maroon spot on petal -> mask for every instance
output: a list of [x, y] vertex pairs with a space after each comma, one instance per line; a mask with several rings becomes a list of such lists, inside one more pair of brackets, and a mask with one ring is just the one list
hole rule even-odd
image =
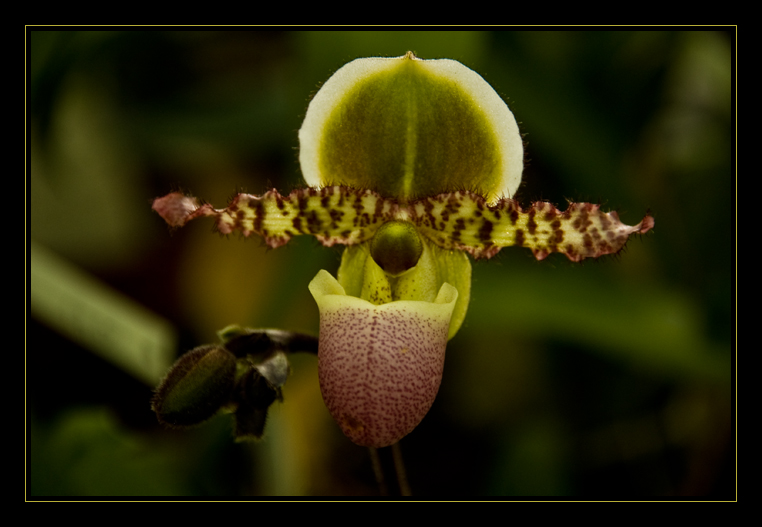
[[519, 217], [519, 213], [516, 209], [512, 209], [509, 214], [512, 226], [513, 225], [515, 225]]
[[565, 253], [570, 260], [573, 261], [580, 261], [583, 257], [577, 253], [573, 245], [569, 244], [566, 247], [566, 251]]
[[306, 215], [307, 225], [309, 232], [313, 234], [321, 230], [321, 223], [319, 219], [315, 210], [310, 210]]
[[600, 214], [600, 221], [602, 230], [606, 231], [610, 229], [611, 227], [611, 221], [608, 214]]
[[377, 199], [375, 204], [374, 215], [377, 218], [381, 218], [383, 209], [384, 201], [381, 199]]
[[537, 229], [537, 224], [534, 219], [535, 214], [535, 210], [531, 210], [529, 214], [529, 216], [527, 224], [528, 231], [530, 235], [534, 235]]
[[331, 225], [334, 229], [337, 225], [339, 221], [340, 222], [343, 217], [345, 213], [341, 210], [331, 209], [329, 212], [332, 221], [332, 225]]
[[484, 219], [482, 225], [479, 230], [479, 240], [483, 242], [489, 242], [491, 239], [491, 235], [494, 227], [493, 223], [488, 221]]
[[[265, 214], [264, 204], [262, 200], [256, 200], [253, 230], [258, 233], [262, 231], [262, 226]], [[239, 221], [243, 221], [244, 217], [242, 214], [239, 218]]]
[[593, 241], [590, 235], [591, 234], [586, 233], [583, 237], [583, 245], [587, 251], [588, 253], [592, 252], [593, 246]]
[[523, 246], [525, 242], [523, 230], [521, 229], [517, 229], [515, 235], [515, 244], [518, 246]]

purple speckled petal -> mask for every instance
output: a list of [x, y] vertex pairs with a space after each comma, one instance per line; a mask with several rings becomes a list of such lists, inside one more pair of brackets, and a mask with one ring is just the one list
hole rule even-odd
[[393, 444], [412, 431], [422, 420], [432, 405], [438, 391], [442, 376], [449, 324], [458, 294], [455, 288], [445, 282], [434, 302], [398, 301], [376, 306], [359, 298], [347, 296], [336, 280], [327, 271], [321, 271], [309, 285], [320, 311], [319, 376], [322, 395], [329, 411], [346, 435], [355, 443], [362, 446], [383, 447]]

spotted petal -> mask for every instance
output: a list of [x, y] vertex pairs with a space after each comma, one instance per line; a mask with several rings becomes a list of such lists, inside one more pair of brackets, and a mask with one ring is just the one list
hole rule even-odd
[[564, 212], [547, 202], [535, 202], [525, 210], [513, 199], [501, 199], [491, 206], [482, 196], [464, 191], [446, 193], [403, 204], [369, 190], [361, 191], [345, 187], [295, 190], [285, 197], [273, 189], [260, 197], [247, 194], [236, 195], [226, 209], [215, 209], [181, 193], [173, 193], [155, 200], [153, 207], [171, 226], [178, 227], [197, 217], [214, 216], [218, 231], [225, 234], [238, 230], [247, 237], [252, 233], [262, 236], [270, 247], [278, 247], [288, 242], [296, 234], [312, 234], [326, 246], [337, 244], [353, 245], [370, 240], [382, 224], [395, 219], [414, 223], [422, 235], [441, 248], [463, 250], [478, 258], [491, 258], [503, 247], [517, 246], [530, 248], [537, 259], [542, 260], [554, 251], [564, 254], [573, 261], [615, 253], [623, 247], [630, 235], [649, 231], [655, 225], [652, 216], [645, 216], [641, 222], [633, 226], [623, 225], [616, 212], [602, 212], [599, 205], [587, 203], [571, 203]]
[[382, 447], [393, 444], [412, 431], [424, 417], [434, 402], [442, 378], [448, 329], [459, 292], [452, 286], [444, 283], [434, 301], [399, 301], [378, 305], [346, 294], [342, 286], [327, 271], [320, 271], [309, 287], [320, 309], [320, 334], [318, 364], [321, 392], [328, 410], [347, 436], [355, 443], [363, 446]]
[[179, 227], [196, 218], [210, 216], [214, 218], [217, 230], [224, 235], [237, 230], [245, 236], [256, 234], [263, 237], [269, 246], [275, 248], [285, 244], [295, 235], [312, 234], [326, 246], [331, 246], [337, 243], [350, 245], [369, 240], [382, 223], [393, 218], [397, 207], [393, 200], [385, 200], [376, 193], [368, 190], [357, 190], [346, 187], [326, 187], [319, 190], [310, 188], [296, 190], [284, 197], [274, 189], [261, 196], [246, 194], [236, 194], [226, 209], [214, 209], [210, 204], [201, 204], [198, 199], [176, 192], [154, 200], [153, 207], [171, 227]]
[[651, 216], [645, 216], [641, 222], [634, 226], [623, 225], [616, 212], [602, 212], [598, 204], [582, 203], [570, 203], [564, 212], [547, 202], [536, 202], [524, 210], [515, 200], [503, 199], [490, 206], [482, 197], [468, 192], [453, 192], [422, 200], [412, 206], [412, 217], [420, 232], [442, 248], [465, 250], [477, 258], [491, 258], [503, 247], [517, 246], [530, 248], [537, 259], [542, 260], [553, 252], [564, 253], [572, 262], [618, 252], [625, 244], [631, 234], [648, 232], [655, 222]]

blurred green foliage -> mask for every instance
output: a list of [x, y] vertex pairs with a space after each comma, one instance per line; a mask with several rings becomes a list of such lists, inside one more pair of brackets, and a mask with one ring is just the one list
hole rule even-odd
[[[734, 292], [735, 208], [733, 62], [734, 31], [713, 31], [408, 31], [31, 31], [28, 42], [31, 132], [30, 237], [178, 325], [185, 350], [215, 339], [215, 331], [232, 323], [316, 333], [318, 313], [306, 286], [320, 268], [336, 272], [341, 250], [321, 248], [311, 239], [298, 239], [274, 252], [255, 241], [215, 236], [203, 221], [171, 234], [150, 208], [151, 199], [180, 187], [221, 208], [238, 189], [260, 194], [273, 186], [284, 192], [300, 185], [297, 133], [311, 94], [341, 65], [360, 56], [399, 56], [412, 49], [420, 58], [453, 58], [479, 72], [507, 101], [525, 134], [527, 163], [519, 201], [599, 201], [633, 225], [650, 209], [657, 227], [614, 257], [574, 265], [557, 255], [537, 263], [528, 250], [504, 249], [495, 259], [475, 263], [471, 306], [462, 330], [449, 345], [442, 388], [430, 414], [401, 444], [414, 494], [421, 497], [527, 496], [531, 495], [618, 498], [692, 495], [725, 498], [734, 497], [735, 442], [731, 406], [732, 349], [736, 334]], [[32, 320], [27, 340], [30, 465], [27, 482], [32, 496], [145, 495], [371, 495], [376, 492], [367, 452], [344, 439], [320, 401], [314, 357], [298, 358], [261, 444], [232, 444], [226, 416], [188, 433], [161, 431], [149, 409], [150, 389]]]

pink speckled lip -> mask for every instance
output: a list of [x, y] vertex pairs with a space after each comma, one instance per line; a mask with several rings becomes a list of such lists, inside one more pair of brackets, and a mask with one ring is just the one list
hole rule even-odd
[[329, 273], [321, 271], [309, 286], [320, 310], [319, 377], [322, 395], [328, 410], [347, 436], [360, 446], [383, 447], [393, 444], [412, 431], [422, 420], [432, 405], [438, 391], [442, 376], [449, 324], [458, 294], [455, 288], [445, 282], [434, 302], [412, 301], [398, 301], [376, 306], [364, 300], [346, 295], [343, 289]]

